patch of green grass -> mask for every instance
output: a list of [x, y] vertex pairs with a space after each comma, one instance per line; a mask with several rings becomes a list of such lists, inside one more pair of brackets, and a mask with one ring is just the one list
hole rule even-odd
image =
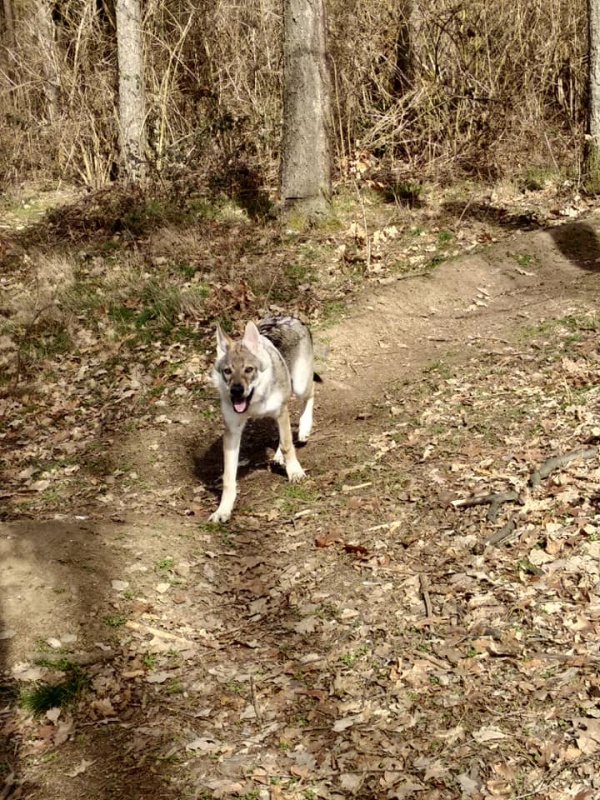
[[[70, 661], [66, 653], [64, 656], [58, 659], [54, 658], [47, 658], [41, 657], [36, 659], [34, 663], [39, 666], [41, 666], [51, 670], [55, 670], [65, 672], [72, 670], [77, 670], [77, 665]], [[52, 652], [56, 654], [56, 650]]]
[[118, 627], [122, 626], [127, 622], [127, 618], [123, 615], [117, 614], [112, 615], [106, 615], [101, 619], [107, 626], [112, 627]]
[[315, 502], [318, 498], [318, 494], [303, 484], [294, 484], [290, 483], [285, 485], [284, 494], [290, 499], [300, 500], [304, 502]]
[[533, 257], [528, 253], [518, 253], [516, 256], [516, 260], [520, 267], [524, 267], [528, 266], [532, 263]]
[[430, 259], [425, 266], [426, 269], [433, 270], [447, 260], [447, 258], [441, 254], [437, 254]]
[[557, 177], [555, 172], [547, 168], [531, 166], [527, 169], [522, 179], [521, 184], [524, 189], [531, 191], [538, 191], [543, 189]]
[[347, 305], [342, 301], [328, 301], [323, 304], [323, 323], [328, 324], [334, 324], [340, 321], [347, 309]]
[[72, 669], [67, 677], [59, 683], [55, 684], [38, 683], [31, 688], [25, 689], [20, 694], [19, 703], [24, 709], [37, 716], [44, 713], [52, 708], [67, 708], [74, 704], [88, 684], [87, 678], [78, 669]]
[[450, 366], [440, 360], [438, 360], [433, 362], [426, 368], [425, 372], [430, 374], [434, 374], [438, 375], [441, 379], [447, 380], [453, 377], [454, 373]]
[[165, 693], [168, 695], [183, 694], [185, 690], [183, 684], [181, 680], [177, 678], [173, 678], [166, 683], [164, 689]]
[[173, 569], [175, 565], [175, 560], [171, 557], [167, 556], [160, 559], [155, 563], [155, 569], [158, 571], [168, 571]]
[[455, 237], [454, 233], [450, 231], [444, 230], [440, 230], [437, 237], [439, 245], [445, 245], [452, 241]]
[[351, 652], [344, 654], [339, 657], [339, 661], [343, 664], [348, 667], [352, 667], [357, 661], [369, 652], [367, 647], [365, 645], [361, 645], [355, 650]]

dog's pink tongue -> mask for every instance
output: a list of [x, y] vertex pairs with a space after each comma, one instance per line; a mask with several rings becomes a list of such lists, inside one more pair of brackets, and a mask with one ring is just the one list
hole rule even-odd
[[247, 400], [245, 399], [241, 399], [243, 400], [233, 402], [233, 404], [234, 408], [237, 413], [242, 413], [246, 410], [247, 406]]

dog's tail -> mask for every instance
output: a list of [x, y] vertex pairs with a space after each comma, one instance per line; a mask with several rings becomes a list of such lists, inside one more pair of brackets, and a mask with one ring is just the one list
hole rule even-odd
[[313, 374], [313, 381], [317, 383], [323, 383], [323, 380], [321, 376], [315, 372]]

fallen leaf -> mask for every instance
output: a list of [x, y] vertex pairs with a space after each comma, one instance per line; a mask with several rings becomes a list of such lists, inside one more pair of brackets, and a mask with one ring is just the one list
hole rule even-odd
[[70, 771], [65, 773], [66, 776], [72, 778], [84, 773], [87, 769], [95, 763], [95, 761], [90, 761], [83, 759], [80, 763]]

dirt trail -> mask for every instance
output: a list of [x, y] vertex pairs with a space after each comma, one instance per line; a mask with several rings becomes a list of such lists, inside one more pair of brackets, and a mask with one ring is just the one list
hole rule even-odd
[[327, 331], [326, 340], [329, 350], [325, 366], [327, 380], [321, 392], [323, 413], [333, 406], [337, 418], [343, 406], [349, 411], [374, 398], [385, 385], [407, 376], [443, 355], [458, 354], [463, 357], [479, 344], [490, 347], [499, 340], [514, 342], [521, 328], [535, 325], [545, 318], [558, 318], [576, 310], [597, 309], [600, 284], [600, 218], [595, 216], [584, 222], [572, 223], [547, 231], [522, 234], [475, 254], [444, 263], [429, 276], [408, 278], [370, 293], [342, 322]]

